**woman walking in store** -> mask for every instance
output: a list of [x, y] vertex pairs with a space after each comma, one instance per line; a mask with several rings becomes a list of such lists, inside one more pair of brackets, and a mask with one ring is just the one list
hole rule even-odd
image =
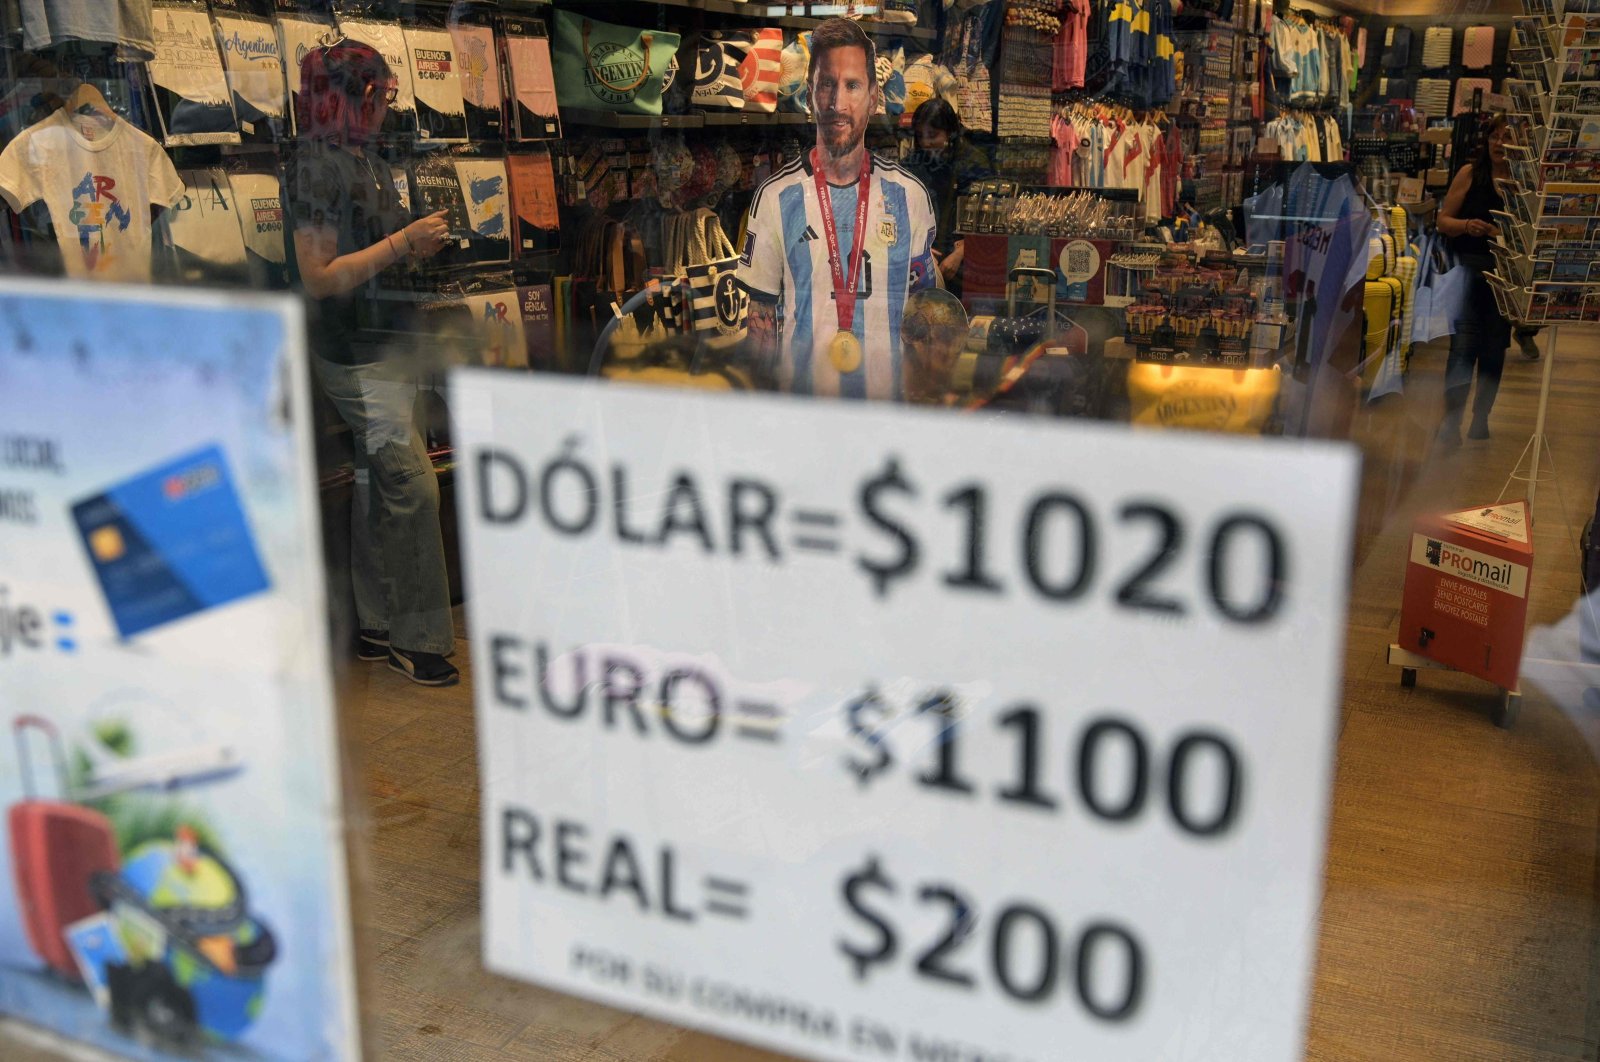
[[287, 169], [286, 196], [290, 209], [287, 245], [291, 274], [307, 296], [309, 337], [314, 371], [330, 401], [353, 433], [356, 482], [353, 511], [351, 574], [359, 619], [358, 657], [386, 661], [393, 670], [422, 685], [442, 686], [456, 683], [459, 672], [446, 659], [454, 645], [436, 477], [415, 418], [419, 369], [404, 347], [415, 322], [396, 269], [409, 258], [425, 259], [440, 251], [448, 233], [443, 211], [408, 224], [388, 164], [369, 148], [384, 123], [396, 84], [383, 57], [367, 44], [346, 40], [308, 53], [302, 65], [310, 103], [301, 119], [304, 142]]
[[1504, 146], [1509, 131], [1503, 114], [1490, 120], [1473, 160], [1457, 172], [1440, 207], [1437, 227], [1447, 238], [1459, 261], [1471, 271], [1468, 291], [1456, 321], [1445, 374], [1445, 415], [1438, 432], [1438, 442], [1449, 449], [1460, 445], [1461, 424], [1476, 370], [1477, 385], [1468, 439], [1489, 439], [1488, 419], [1498, 391], [1511, 334], [1511, 325], [1501, 314], [1484, 273], [1495, 268], [1489, 241], [1500, 233], [1490, 213], [1505, 208], [1493, 181], [1510, 176]]

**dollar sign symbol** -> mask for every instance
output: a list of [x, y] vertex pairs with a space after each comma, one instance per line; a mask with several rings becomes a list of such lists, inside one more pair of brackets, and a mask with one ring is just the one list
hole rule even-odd
[[865, 717], [877, 715], [877, 724], [885, 721], [892, 712], [875, 690], [869, 690], [864, 695], [851, 702], [846, 709], [850, 732], [853, 736], [864, 740], [872, 759], [847, 758], [846, 766], [857, 775], [859, 783], [864, 786], [875, 776], [888, 768], [893, 760], [884, 732]]
[[865, 868], [847, 876], [843, 881], [841, 890], [844, 902], [856, 916], [866, 921], [876, 932], [876, 948], [859, 948], [842, 938], [837, 942], [840, 949], [854, 966], [855, 977], [859, 981], [864, 980], [871, 967], [891, 961], [898, 949], [897, 937], [894, 927], [880, 914], [866, 906], [861, 895], [865, 890], [880, 889], [892, 897], [895, 890], [894, 884], [881, 869], [877, 855], [869, 856]]
[[916, 490], [902, 475], [896, 458], [890, 457], [884, 472], [863, 484], [859, 496], [860, 506], [866, 517], [899, 542], [898, 559], [892, 563], [875, 561], [865, 557], [857, 557], [857, 565], [873, 578], [879, 597], [887, 596], [889, 587], [895, 578], [908, 576], [916, 567], [919, 553], [918, 543], [903, 525], [881, 511], [880, 505], [886, 492], [902, 492], [914, 498]]

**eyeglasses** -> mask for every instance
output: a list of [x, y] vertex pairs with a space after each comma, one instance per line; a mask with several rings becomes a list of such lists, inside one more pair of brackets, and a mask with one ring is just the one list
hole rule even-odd
[[[395, 103], [398, 97], [398, 87], [392, 83], [382, 88], [383, 95], [386, 103], [391, 104]], [[367, 93], [369, 96], [374, 95], [380, 90], [380, 86], [370, 83], [367, 87]]]

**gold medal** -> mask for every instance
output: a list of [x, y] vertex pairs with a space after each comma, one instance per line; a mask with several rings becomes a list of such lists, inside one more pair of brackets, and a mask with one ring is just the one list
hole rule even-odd
[[830, 342], [829, 351], [830, 359], [834, 367], [841, 375], [855, 372], [861, 367], [863, 356], [861, 343], [852, 332], [840, 329]]

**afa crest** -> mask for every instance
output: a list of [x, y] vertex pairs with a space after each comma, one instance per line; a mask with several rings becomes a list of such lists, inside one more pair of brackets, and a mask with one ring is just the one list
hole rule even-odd
[[878, 233], [880, 241], [887, 245], [893, 246], [897, 240], [897, 227], [893, 217], [886, 217], [880, 220]]

